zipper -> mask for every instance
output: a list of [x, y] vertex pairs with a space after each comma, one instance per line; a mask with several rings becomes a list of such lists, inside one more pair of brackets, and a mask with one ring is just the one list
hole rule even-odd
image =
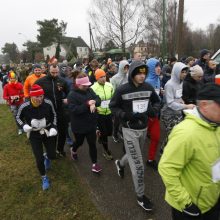
[[53, 92], [54, 100], [56, 108], [57, 110], [57, 104], [55, 94], [54, 82], [53, 78], [52, 80]]
[[196, 204], [198, 207], [198, 201], [202, 191], [203, 187], [204, 186], [201, 186], [197, 197]]
[[[106, 102], [106, 95], [104, 87], [106, 85], [103, 85], [103, 88], [105, 99]], [[107, 107], [105, 110], [105, 116], [107, 112]]]

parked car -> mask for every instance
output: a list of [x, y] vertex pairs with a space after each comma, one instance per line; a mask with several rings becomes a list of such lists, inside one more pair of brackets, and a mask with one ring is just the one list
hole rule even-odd
[[220, 74], [220, 49], [210, 58], [214, 60], [215, 60], [218, 64], [216, 68], [216, 74]]

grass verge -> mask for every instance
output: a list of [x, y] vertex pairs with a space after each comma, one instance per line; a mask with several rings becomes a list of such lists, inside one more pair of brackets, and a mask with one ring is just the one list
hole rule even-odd
[[6, 220], [12, 219], [21, 220], [31, 220], [46, 219], [50, 220], [87, 219], [103, 219], [103, 217], [97, 210], [94, 204], [91, 202], [87, 186], [83, 183], [72, 165], [70, 160], [66, 158], [57, 160], [53, 162], [52, 169], [47, 173], [51, 181], [51, 188], [47, 191], [42, 191], [41, 184], [41, 178], [36, 167], [34, 158], [31, 150], [31, 146], [29, 145], [25, 134], [18, 136], [14, 120], [6, 105], [0, 105], [0, 202], [0, 218]]

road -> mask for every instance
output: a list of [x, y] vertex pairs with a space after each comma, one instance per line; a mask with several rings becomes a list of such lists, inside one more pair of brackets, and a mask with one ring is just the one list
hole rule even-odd
[[[129, 167], [127, 166], [125, 170], [125, 178], [121, 179], [117, 174], [114, 161], [106, 161], [102, 155], [102, 146], [97, 143], [98, 155], [98, 163], [102, 166], [103, 170], [101, 174], [93, 174], [91, 171], [91, 164], [89, 156], [89, 151], [87, 143], [84, 144], [78, 151], [79, 161], [73, 161], [73, 165], [81, 176], [82, 180], [88, 187], [90, 192], [91, 198], [94, 202], [99, 210], [106, 216], [106, 219], [123, 220], [140, 220], [144, 219], [159, 220], [170, 220], [171, 218], [170, 208], [164, 200], [164, 194], [165, 190], [161, 179], [158, 173], [154, 171], [150, 168], [146, 166], [145, 173], [145, 191], [147, 196], [151, 198], [155, 206], [154, 211], [150, 214], [137, 205], [131, 174]], [[115, 159], [119, 158], [123, 155], [122, 148], [122, 144], [114, 143], [110, 137], [110, 149]], [[149, 139], [147, 143], [144, 151], [145, 159], [148, 146]]]

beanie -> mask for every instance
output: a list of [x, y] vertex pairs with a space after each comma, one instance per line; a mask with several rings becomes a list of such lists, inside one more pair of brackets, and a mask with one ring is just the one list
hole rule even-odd
[[212, 100], [218, 103], [220, 103], [220, 85], [213, 83], [208, 83], [204, 85], [203, 86], [198, 93], [198, 95], [197, 99], [200, 100]]
[[204, 73], [202, 68], [198, 65], [196, 65], [190, 68], [190, 75], [192, 76], [199, 75], [203, 75], [203, 73]]
[[16, 79], [17, 78], [15, 73], [12, 71], [8, 73], [8, 78], [9, 80], [14, 79]]
[[34, 64], [32, 69], [35, 70], [33, 69], [40, 68], [41, 69], [42, 68], [40, 64]]
[[96, 80], [97, 80], [102, 77], [105, 76], [106, 76], [106, 75], [105, 71], [101, 69], [97, 69], [95, 72], [95, 76]]
[[41, 86], [40, 86], [36, 84], [34, 84], [31, 88], [29, 95], [30, 93], [30, 97], [35, 96], [39, 96], [44, 94], [44, 91]]
[[203, 58], [206, 54], [210, 53], [210, 51], [206, 49], [202, 49], [200, 52], [200, 57]]

